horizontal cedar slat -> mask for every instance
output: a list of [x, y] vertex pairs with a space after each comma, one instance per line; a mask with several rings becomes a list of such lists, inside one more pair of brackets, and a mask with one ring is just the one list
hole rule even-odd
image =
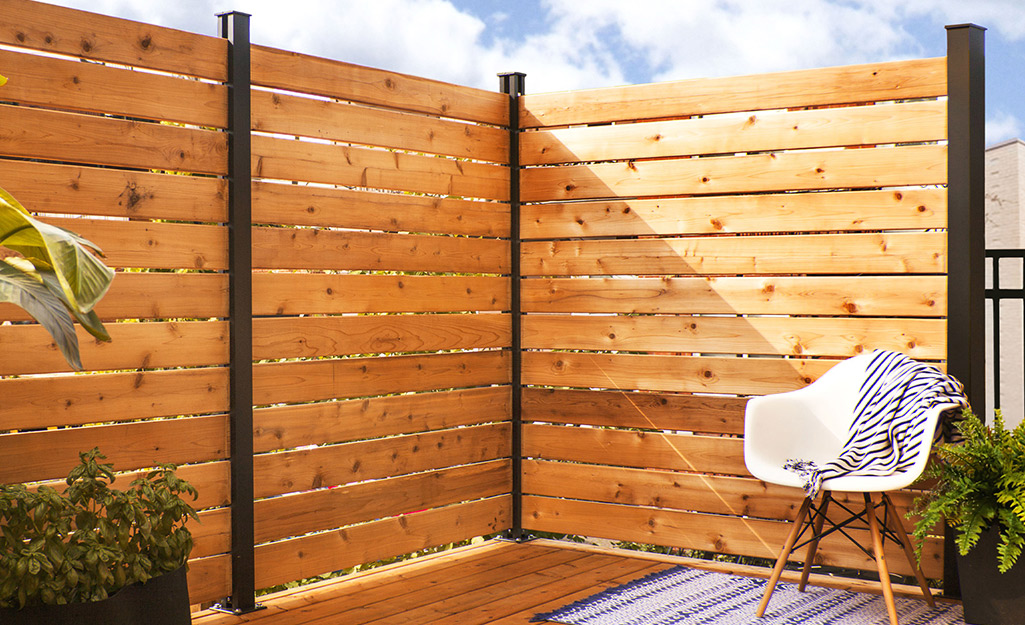
[[222, 222], [227, 221], [226, 179], [176, 175], [17, 161], [0, 161], [3, 171], [2, 186], [31, 211], [124, 217], [136, 219], [162, 219]]
[[613, 427], [664, 430], [681, 430], [719, 434], [742, 434], [744, 430], [744, 414], [747, 398], [612, 391], [524, 388], [522, 395], [522, 417], [524, 421], [535, 421]]
[[521, 230], [525, 239], [613, 236], [777, 232], [919, 229], [946, 228], [946, 189], [907, 189], [898, 191], [859, 191], [717, 196], [555, 204], [525, 205], [521, 207]]
[[102, 319], [133, 318], [197, 318], [226, 317], [228, 313], [227, 289], [228, 281], [226, 274], [204, 273], [185, 274], [169, 273], [118, 273], [107, 295], [97, 305], [95, 310]]
[[64, 425], [76, 425], [198, 413], [222, 412], [228, 410], [228, 370], [223, 367], [176, 370], [101, 374], [64, 377], [19, 378], [0, 381], [0, 394], [4, 399], [4, 409], [0, 414], [0, 431], [33, 429]]
[[482, 202], [457, 199], [324, 188], [262, 182], [253, 182], [253, 220], [260, 223], [356, 228], [479, 236], [508, 236], [509, 230], [508, 205], [492, 202]]
[[254, 90], [252, 97], [252, 128], [258, 131], [308, 137], [479, 160], [503, 162], [508, 159], [508, 131], [500, 128], [463, 123], [431, 117], [349, 104]]
[[103, 251], [105, 265], [117, 268], [141, 268], [222, 270], [227, 268], [228, 228], [224, 226], [87, 219], [47, 218], [42, 221], [71, 230], [97, 244]]
[[510, 380], [510, 360], [508, 352], [491, 351], [487, 352], [460, 352], [429, 355], [401, 356], [256, 364], [253, 369], [254, 403], [258, 405], [281, 403], [292, 403], [403, 392], [501, 384], [508, 384]]
[[[452, 237], [435, 237], [370, 233], [345, 233], [304, 229], [256, 228], [254, 232], [254, 264], [259, 268], [309, 268], [479, 272], [500, 273], [508, 270], [508, 243], [502, 241]], [[156, 268], [223, 269], [226, 265], [227, 233], [225, 227], [197, 225], [47, 218], [47, 222], [74, 230], [99, 245], [104, 251], [107, 265]], [[325, 257], [325, 251], [336, 250], [337, 260]]]
[[[227, 291], [228, 282], [226, 274], [202, 273], [120, 273], [116, 274], [109, 291], [97, 305], [95, 311], [105, 321], [115, 319], [189, 318], [226, 317], [228, 312]], [[10, 304], [0, 304], [0, 320], [23, 321], [32, 319], [22, 309]], [[254, 284], [261, 284], [260, 274], [255, 274]]]
[[781, 273], [826, 274], [945, 273], [947, 233], [888, 233], [664, 238], [659, 239], [533, 242], [522, 243], [523, 275], [726, 274], [777, 274]]
[[521, 162], [525, 165], [715, 154], [777, 150], [934, 141], [946, 140], [947, 106], [945, 100], [896, 104], [793, 111], [774, 111], [656, 122], [569, 128], [520, 134]]
[[509, 421], [511, 414], [511, 397], [509, 387], [484, 388], [390, 396], [358, 400], [345, 400], [303, 405], [262, 408], [254, 411], [254, 448], [257, 453], [278, 449], [373, 438], [431, 430], [440, 430], [490, 421]]
[[[196, 500], [186, 499], [196, 510], [230, 505], [230, 463], [226, 461], [204, 463], [179, 466], [176, 472], [179, 477], [188, 481], [198, 490], [198, 496]], [[126, 480], [129, 484], [135, 477]]]
[[947, 313], [946, 278], [941, 276], [854, 276], [848, 277], [687, 277], [663, 278], [529, 279], [522, 282], [522, 299], [524, 312], [562, 312], [735, 314], [858, 315], [942, 317]]
[[0, 114], [6, 122], [0, 133], [0, 154], [17, 157], [138, 168], [170, 170], [208, 174], [227, 174], [227, 135], [222, 132], [153, 123], [131, 121], [74, 113], [57, 112], [18, 106], [0, 105]]
[[252, 172], [255, 177], [360, 187], [365, 188], [501, 200], [509, 200], [509, 168], [496, 165], [383, 150], [376, 150], [315, 142], [255, 135], [252, 139]]
[[521, 200], [526, 202], [638, 196], [687, 195], [830, 189], [845, 189], [944, 184], [947, 176], [946, 147], [937, 145], [787, 152], [781, 153], [612, 163], [558, 167], [526, 168], [521, 173]]
[[[774, 560], [792, 524], [776, 521], [627, 506], [530, 496], [523, 499], [524, 529], [599, 537], [757, 557]], [[844, 537], [835, 534], [822, 540], [815, 562], [829, 566], [875, 570], [875, 561], [849, 543]], [[928, 540], [923, 554], [922, 567], [927, 577], [934, 578], [941, 576], [943, 555], [942, 540]], [[891, 573], [910, 575], [911, 570], [900, 546], [887, 542], [886, 557]], [[867, 531], [852, 531], [864, 546], [871, 544]], [[796, 550], [793, 559], [799, 562], [804, 555], [804, 550]]]
[[523, 464], [523, 491], [529, 495], [566, 498], [627, 505], [676, 509], [717, 514], [787, 520], [794, 518], [803, 498], [801, 490], [770, 484], [749, 478], [685, 473], [651, 468], [641, 469], [527, 459]]
[[123, 424], [8, 434], [0, 435], [0, 446], [3, 450], [4, 461], [0, 467], [0, 483], [14, 483], [44, 480], [66, 476], [72, 467], [79, 463], [79, 453], [97, 446], [117, 470], [130, 470], [170, 462], [181, 464], [217, 460], [227, 456], [228, 434], [227, 418], [223, 415], [211, 416], [149, 421]]
[[310, 449], [257, 455], [254, 459], [254, 477], [255, 493], [258, 498], [439, 469], [451, 466], [479, 463], [510, 456], [510, 426], [507, 422], [326, 446]]
[[620, 430], [532, 424], [523, 427], [523, 456], [540, 459], [657, 469], [663, 469], [749, 476], [743, 457], [743, 442], [741, 438], [652, 432], [624, 431]]
[[380, 520], [353, 527], [262, 545], [256, 548], [256, 587], [264, 587], [320, 574], [415, 551], [438, 545], [502, 531], [509, 527], [511, 496], [500, 496], [492, 498]]
[[253, 341], [254, 359], [301, 358], [384, 352], [400, 352], [511, 347], [511, 320], [507, 314], [475, 314], [471, 315], [392, 315], [345, 317], [300, 317], [258, 318], [253, 320]]
[[566, 125], [674, 117], [733, 112], [938, 97], [947, 94], [945, 57], [822, 68], [723, 78], [703, 78], [664, 83], [523, 96], [521, 100], [521, 122], [524, 127]]
[[814, 381], [837, 361], [800, 359], [707, 357], [549, 352], [528, 352], [523, 353], [523, 384], [617, 389], [752, 394], [776, 393], [801, 388]]
[[[228, 505], [230, 501], [229, 491], [230, 481], [230, 469], [228, 460], [178, 466], [176, 473], [179, 478], [187, 481], [197, 489], [199, 497], [195, 500], [186, 497], [187, 502], [198, 510]], [[133, 480], [144, 475], [145, 471], [118, 473], [113, 484], [114, 488], [125, 490]], [[38, 485], [47, 485], [63, 493], [67, 486], [65, 479], [43, 481]]]
[[509, 308], [510, 288], [508, 279], [500, 277], [357, 275], [296, 274], [281, 273], [258, 273], [253, 276], [254, 315], [334, 314], [343, 313], [400, 312], [501, 311]]
[[227, 88], [222, 85], [100, 65], [0, 50], [0, 64], [9, 80], [4, 89], [4, 99], [34, 105], [157, 120], [164, 120], [210, 127], [225, 128], [227, 118]]
[[[663, 470], [626, 468], [527, 459], [523, 464], [524, 492], [533, 495], [556, 497], [629, 505], [676, 509], [707, 513], [793, 521], [803, 498], [802, 490], [770, 484], [749, 478], [681, 473]], [[913, 503], [914, 494], [909, 491], [893, 491], [890, 496], [902, 516]], [[852, 508], [864, 506], [860, 493], [837, 493], [832, 494], [838, 501]], [[902, 520], [909, 530], [914, 526], [912, 521]]]
[[946, 359], [946, 322], [941, 319], [805, 318], [753, 317], [661, 316], [594, 316], [526, 315], [522, 321], [523, 347], [529, 349], [563, 349], [722, 353], [777, 354], [848, 357], [876, 348], [903, 352], [914, 358]]
[[397, 515], [505, 494], [511, 490], [510, 461], [506, 459], [433, 471], [281, 497], [275, 497], [255, 502], [255, 541], [259, 543]]
[[259, 85], [418, 112], [497, 125], [508, 124], [508, 96], [499, 93], [464, 87], [399, 73], [355, 65], [262, 46], [253, 46], [251, 54], [253, 84]]
[[230, 507], [217, 508], [219, 509], [201, 511], [198, 513], [199, 521], [189, 519], [185, 525], [193, 535], [194, 545], [189, 558], [199, 558], [229, 552], [231, 548], [230, 529]]
[[302, 228], [253, 228], [253, 264], [256, 269], [378, 270], [476, 273], [509, 273], [509, 243], [502, 240], [444, 236], [433, 236], [342, 231]]
[[230, 553], [189, 560], [188, 577], [189, 601], [193, 604], [215, 601], [230, 595], [232, 590], [230, 577], [231, 561]]
[[164, 27], [26, 0], [5, 0], [4, 10], [0, 15], [0, 43], [44, 51], [144, 67], [223, 81], [227, 74], [227, 40], [217, 37], [200, 35]]
[[[129, 323], [108, 323], [104, 325], [112, 339], [109, 343], [95, 339], [80, 326], [76, 326], [83, 366], [85, 371], [227, 364], [228, 358], [228, 322], [220, 321]], [[0, 349], [5, 355], [0, 364], [0, 375], [20, 375], [72, 371], [57, 348], [53, 338], [39, 324], [0, 326]]]

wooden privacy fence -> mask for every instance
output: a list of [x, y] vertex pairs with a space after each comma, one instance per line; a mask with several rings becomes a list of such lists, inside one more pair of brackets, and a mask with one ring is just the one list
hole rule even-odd
[[[19, 309], [0, 304], [0, 481], [41, 482], [65, 475], [80, 451], [98, 444], [121, 471], [174, 461], [202, 493], [189, 583], [194, 603], [235, 595], [235, 607], [246, 608], [245, 585], [262, 588], [450, 542], [512, 529], [555, 531], [772, 558], [797, 503], [794, 491], [765, 485], [745, 473], [741, 439], [744, 397], [801, 387], [845, 357], [879, 346], [945, 364], [951, 339], [947, 303], [962, 286], [946, 270], [965, 233], [952, 227], [957, 186], [947, 164], [965, 142], [954, 138], [945, 58], [518, 98], [249, 44], [239, 15], [221, 17], [227, 38], [208, 37], [22, 0], [0, 0], [0, 72], [10, 79], [0, 92], [0, 184], [33, 211], [100, 244], [118, 275], [98, 310], [114, 340], [102, 345], [81, 332], [85, 373], [72, 376], [49, 336]], [[834, 541], [819, 549], [826, 564], [871, 568], [862, 553]], [[927, 544], [926, 573], [942, 577], [942, 540]], [[949, 368], [963, 377], [970, 369], [950, 358]]]
[[[510, 375], [508, 145], [505, 96], [254, 46], [252, 50], [252, 416], [256, 587], [265, 587], [507, 528], [510, 522]], [[0, 333], [3, 378], [0, 479], [6, 482], [45, 480], [65, 475], [80, 451], [98, 444], [118, 469], [137, 469], [176, 461], [202, 494], [189, 582], [194, 603], [231, 595], [228, 386], [228, 186], [226, 41], [31, 2], [3, 1], [1, 42], [20, 49], [0, 51], [0, 68], [10, 81], [3, 91], [2, 185], [25, 204], [98, 243], [119, 273], [98, 310], [114, 340], [102, 345], [81, 333], [86, 375], [71, 376], [48, 335], [16, 308], [4, 305]]]
[[[744, 396], [799, 388], [814, 380], [838, 360], [876, 347], [901, 351], [921, 360], [941, 361], [946, 358], [947, 158], [946, 62], [937, 59], [525, 97], [522, 157], [524, 251], [523, 382], [531, 386], [524, 399], [524, 519], [526, 527], [775, 558], [802, 497], [799, 490], [766, 485], [747, 474], [742, 447]], [[821, 559], [826, 564], [873, 568], [872, 560], [836, 535], [823, 542]], [[926, 574], [942, 577], [942, 544], [926, 547]]]

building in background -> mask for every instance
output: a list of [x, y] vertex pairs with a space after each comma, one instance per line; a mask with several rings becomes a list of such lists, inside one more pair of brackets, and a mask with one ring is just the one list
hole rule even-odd
[[[985, 158], [985, 176], [986, 218], [985, 236], [987, 249], [1025, 249], [1025, 143], [1020, 139], [1013, 139], [987, 147]], [[1019, 300], [1003, 300], [1000, 306], [1000, 394], [999, 403], [1008, 426], [1012, 427], [1023, 420], [1023, 390], [1025, 383], [1023, 364], [1025, 357], [1023, 350], [1023, 303]], [[999, 268], [999, 287], [1004, 288], [1023, 288], [1023, 271], [1019, 259], [1003, 259]], [[987, 399], [989, 407], [996, 406], [994, 394], [992, 337], [993, 329], [992, 305], [988, 300], [986, 306], [988, 343], [987, 350]], [[987, 288], [993, 287], [993, 268], [987, 260], [986, 279]]]

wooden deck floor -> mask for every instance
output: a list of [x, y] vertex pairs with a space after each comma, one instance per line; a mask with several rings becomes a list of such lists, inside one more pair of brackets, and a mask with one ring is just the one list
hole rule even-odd
[[[527, 625], [535, 613], [551, 610], [599, 591], [681, 563], [700, 567], [763, 576], [768, 570], [675, 557], [607, 549], [546, 540], [539, 540], [521, 544], [493, 541], [440, 553], [260, 598], [266, 609], [241, 617], [207, 611], [195, 614], [193, 625], [238, 625], [252, 622], [261, 625], [363, 625], [404, 624], [428, 625], [459, 624]], [[818, 583], [872, 592], [877, 584], [823, 577]], [[897, 592], [914, 596], [918, 588], [898, 587]]]

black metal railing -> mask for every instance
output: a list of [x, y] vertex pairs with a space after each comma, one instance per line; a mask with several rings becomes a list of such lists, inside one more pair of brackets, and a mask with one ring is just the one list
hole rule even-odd
[[[1005, 405], [1002, 401], [1002, 392], [1016, 384], [1021, 387], [1022, 380], [1009, 378], [1008, 372], [1018, 377], [1020, 373], [1001, 370], [1001, 356], [1007, 356], [1009, 349], [1018, 351], [1018, 360], [1025, 371], [1025, 352], [1022, 348], [1022, 338], [1025, 332], [1025, 268], [1025, 249], [986, 249], [988, 286], [985, 290], [989, 330], [987, 339], [991, 342], [991, 361], [993, 397], [992, 408], [1005, 410], [1005, 418], [1017, 422], [1023, 415], [1007, 414]], [[1021, 301], [1021, 308], [1015, 307], [1009, 310], [1000, 304], [1008, 301]], [[1008, 328], [1005, 321], [1012, 316], [1012, 326]], [[1020, 410], [1021, 406], [1009, 406], [1015, 411]], [[1005, 286], [1009, 281], [1013, 286]]]

